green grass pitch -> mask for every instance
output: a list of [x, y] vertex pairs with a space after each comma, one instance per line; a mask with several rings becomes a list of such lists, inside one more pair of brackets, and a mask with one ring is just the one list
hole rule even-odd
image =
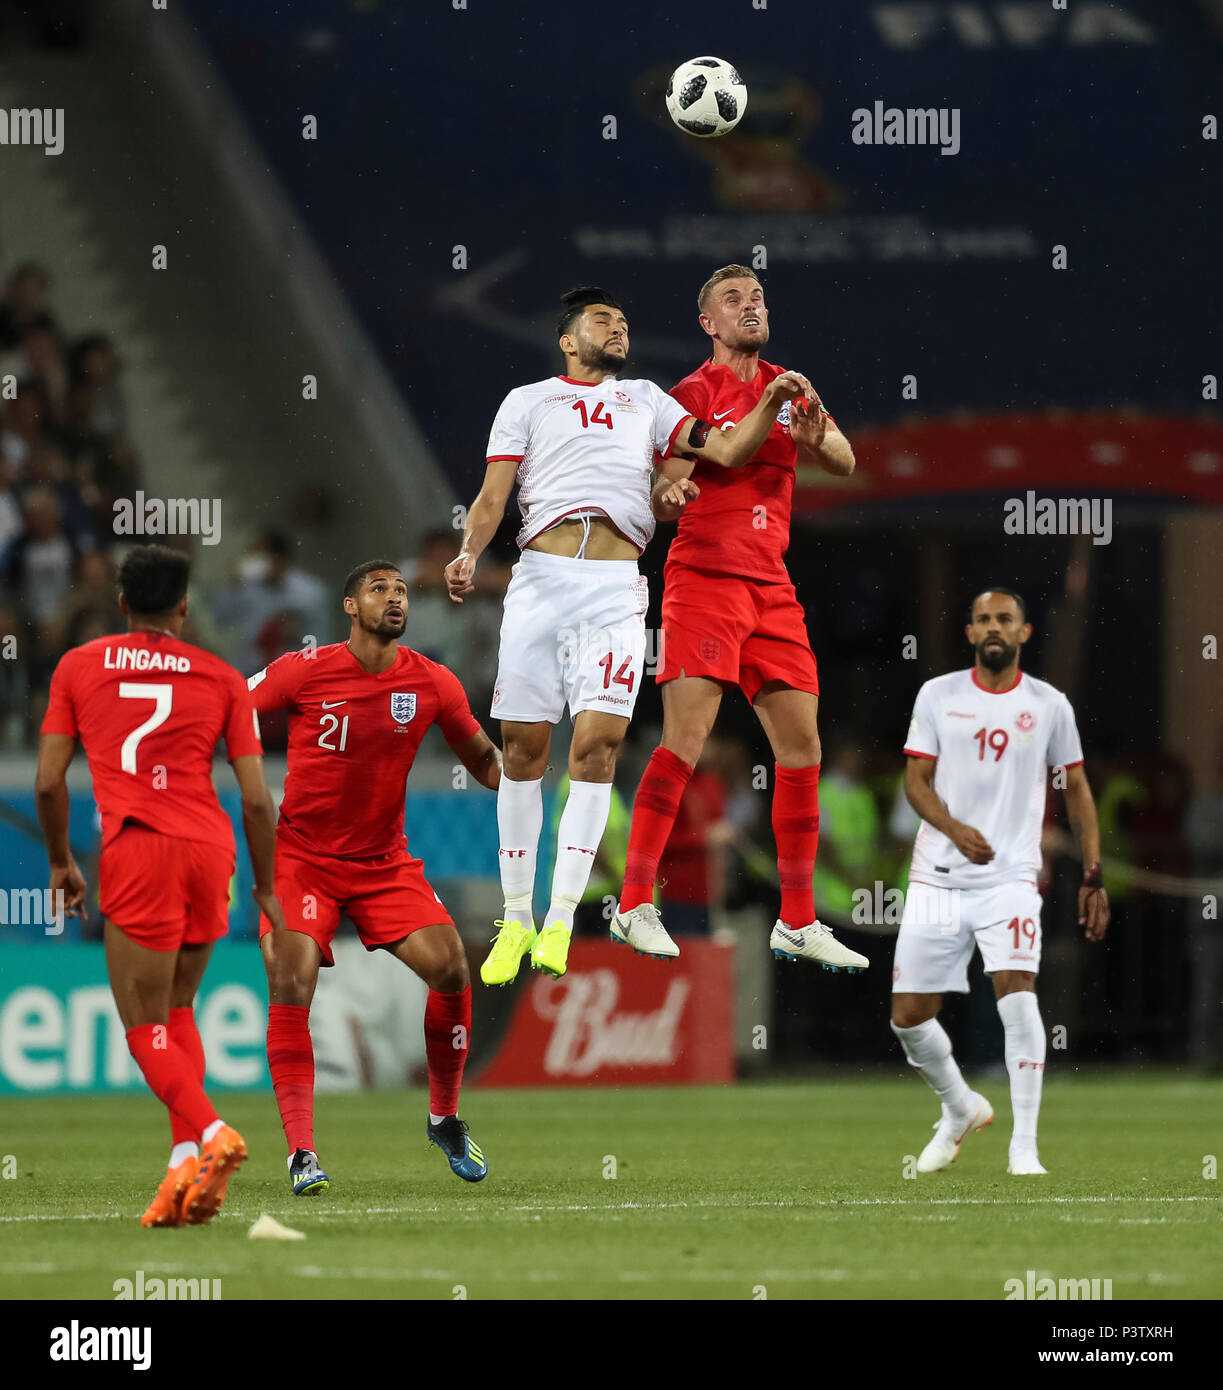
[[[905, 1178], [905, 1157], [921, 1151], [938, 1108], [916, 1077], [749, 1083], [729, 1088], [469, 1092], [463, 1112], [490, 1160], [490, 1176], [479, 1186], [459, 1181], [424, 1136], [423, 1092], [323, 1095], [318, 1099], [316, 1138], [333, 1186], [322, 1198], [294, 1199], [288, 1187], [282, 1136], [272, 1095], [224, 1096], [222, 1114], [246, 1136], [252, 1156], [231, 1184], [227, 1205], [208, 1227], [144, 1231], [137, 1223], [166, 1162], [169, 1127], [152, 1097], [0, 1101], [0, 1165], [12, 1154], [17, 1176], [0, 1181], [0, 1297], [110, 1300], [121, 1277], [221, 1279], [222, 1298], [433, 1299], [471, 1298], [740, 1299], [1002, 1299], [1008, 1277], [1111, 1278], [1114, 1299], [1216, 1299], [1223, 1295], [1223, 1265], [1218, 1258], [1220, 1209], [1209, 1156], [1220, 1152], [1223, 1082], [1170, 1073], [1116, 1076], [1063, 1074], [1049, 1077], [1042, 1116], [1041, 1153], [1050, 1176], [1012, 1179], [1004, 1172], [1010, 1119], [1006, 1081], [976, 1079], [998, 1110], [993, 1127], [966, 1140], [955, 1166], [939, 1175]], [[249, 1241], [247, 1230], [263, 1211], [306, 1234], [304, 1241]]]

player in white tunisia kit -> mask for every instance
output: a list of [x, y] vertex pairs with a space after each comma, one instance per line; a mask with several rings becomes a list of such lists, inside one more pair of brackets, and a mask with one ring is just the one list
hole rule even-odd
[[975, 943], [993, 982], [1003, 1028], [1013, 1114], [1008, 1173], [1043, 1174], [1035, 1139], [1047, 1045], [1034, 987], [1041, 954], [1041, 898], [1037, 887], [1048, 768], [1059, 771], [1071, 825], [1080, 839], [1085, 870], [1077, 911], [1087, 939], [1099, 942], [1108, 926], [1109, 906], [1101, 881], [1098, 823], [1072, 708], [1064, 693], [1019, 670], [1020, 649], [1032, 634], [1022, 599], [1011, 591], [994, 589], [975, 598], [966, 635], [975, 652], [975, 666], [927, 681], [918, 692], [907, 740], [906, 796], [922, 820], [913, 849], [909, 886], [896, 945], [891, 1026], [909, 1060], [940, 1098], [943, 1113], [916, 1164], [922, 1173], [942, 1169], [955, 1159], [963, 1137], [992, 1123], [993, 1106], [965, 1083], [937, 1015], [945, 992], [968, 993], [967, 964]]
[[[655, 520], [675, 520], [699, 489], [685, 476], [694, 457], [725, 467], [744, 466], [764, 443], [783, 403], [813, 393], [805, 377], [790, 371], [772, 382], [756, 408], [731, 432], [696, 419], [650, 380], [617, 380], [628, 354], [628, 324], [620, 307], [603, 289], [587, 288], [565, 294], [557, 331], [566, 372], [511, 391], [500, 407], [490, 434], [485, 482], [470, 510], [460, 553], [445, 571], [452, 600], [472, 591], [476, 561], [497, 530], [515, 482], [524, 523], [517, 538], [522, 554], [506, 594], [492, 715], [502, 721], [504, 769], [498, 795], [499, 859], [506, 907], [492, 951], [480, 970], [485, 984], [507, 985], [516, 977], [523, 954], [530, 950], [532, 965], [559, 978], [565, 972], [574, 909], [584, 892], [608, 816], [615, 763], [643, 678], [647, 585], [636, 560], [654, 532]], [[569, 757], [570, 791], [560, 822], [550, 905], [543, 927], [536, 933], [531, 899], [543, 816], [542, 778], [547, 765], [551, 731], [567, 705], [575, 722]], [[655, 481], [655, 455], [664, 461]]]

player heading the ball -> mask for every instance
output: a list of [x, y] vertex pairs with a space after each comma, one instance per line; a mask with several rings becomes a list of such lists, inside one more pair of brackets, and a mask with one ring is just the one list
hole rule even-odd
[[781, 890], [780, 916], [769, 939], [775, 956], [812, 960], [831, 970], [860, 971], [869, 961], [840, 942], [815, 917], [813, 881], [819, 824], [818, 676], [802, 606], [785, 567], [796, 466], [801, 461], [843, 478], [854, 471], [854, 452], [811, 386], [784, 407], [764, 437], [744, 432], [785, 371], [759, 356], [769, 341], [769, 315], [762, 286], [752, 270], [733, 263], [714, 272], [698, 293], [699, 321], [713, 356], [670, 392], [684, 409], [711, 421], [733, 441], [750, 445], [749, 466], [727, 473], [700, 456], [683, 466], [701, 490], [684, 510], [666, 562], [662, 608], [663, 656], [659, 671], [664, 717], [662, 741], [650, 758], [635, 799], [623, 890], [610, 933], [647, 954], [672, 957], [680, 953], [652, 902], [659, 861], [672, 831], [683, 794], [713, 726], [725, 691], [737, 685], [751, 704], [772, 746], [775, 761], [772, 817]]
[[[636, 564], [659, 519], [676, 519], [699, 492], [686, 476], [696, 458], [716, 469], [739, 469], [764, 442], [781, 406], [811, 390], [800, 373], [779, 373], [732, 434], [724, 433], [646, 379], [618, 379], [629, 354], [629, 324], [620, 303], [604, 289], [586, 286], [564, 294], [556, 331], [564, 372], [510, 391], [499, 408], [490, 434], [484, 483], [470, 509], [460, 551], [445, 571], [450, 595], [458, 603], [471, 591], [477, 561], [498, 528], [515, 484], [523, 522], [517, 538], [521, 553], [506, 594], [492, 715], [501, 720], [504, 773], [498, 793], [499, 859], [505, 904], [492, 951], [480, 971], [485, 984], [506, 985], [516, 977], [522, 957], [529, 952], [532, 965], [558, 978], [565, 973], [575, 908], [585, 890], [608, 816], [616, 760], [643, 677], [647, 585]], [[547, 765], [552, 730], [568, 706], [574, 725], [569, 757], [570, 792], [559, 825], [551, 898], [543, 928], [536, 932], [531, 898], [543, 819], [542, 778]]]
[[1004, 1032], [1013, 1116], [1007, 1173], [1044, 1175], [1037, 1148], [1037, 1128], [1047, 1044], [1035, 989], [1041, 954], [1041, 899], [1038, 883], [1048, 768], [1061, 769], [1068, 817], [1080, 840], [1085, 871], [1078, 898], [1078, 918], [1089, 941], [1102, 940], [1109, 921], [1109, 903], [1101, 882], [1099, 826], [1072, 707], [1064, 693], [1020, 670], [1020, 655], [1032, 632], [1023, 599], [1011, 589], [991, 588], [972, 600], [965, 635], [974, 652], [974, 666], [927, 681], [918, 691], [906, 744], [905, 795], [922, 820], [913, 849], [909, 883], [895, 950], [891, 1027], [911, 1064], [941, 1099], [942, 1115], [916, 1164], [921, 1173], [942, 1169], [955, 1160], [963, 1137], [992, 1123], [993, 1107], [964, 1081], [937, 1015], [945, 992], [968, 993], [967, 965], [975, 944], [993, 984]]

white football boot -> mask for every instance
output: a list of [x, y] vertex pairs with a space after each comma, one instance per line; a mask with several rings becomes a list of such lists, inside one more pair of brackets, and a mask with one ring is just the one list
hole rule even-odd
[[830, 930], [818, 921], [800, 929], [792, 929], [779, 919], [771, 932], [769, 943], [775, 957], [788, 960], [805, 959], [820, 963], [824, 969], [854, 973], [868, 967], [869, 960], [837, 941]]
[[1044, 1175], [1048, 1172], [1040, 1163], [1037, 1149], [1034, 1142], [1017, 1146], [1012, 1144], [1009, 1153], [1007, 1172], [1014, 1175]]
[[941, 1119], [934, 1124], [935, 1136], [924, 1148], [917, 1161], [917, 1170], [924, 1173], [942, 1170], [956, 1160], [961, 1142], [971, 1130], [982, 1131], [994, 1121], [994, 1110], [989, 1101], [979, 1093], [971, 1092], [969, 1111], [953, 1114], [944, 1104]]
[[675, 959], [680, 953], [679, 948], [664, 928], [658, 911], [653, 903], [645, 902], [623, 914], [618, 908], [609, 925], [611, 940], [630, 945], [637, 953], [663, 959]]

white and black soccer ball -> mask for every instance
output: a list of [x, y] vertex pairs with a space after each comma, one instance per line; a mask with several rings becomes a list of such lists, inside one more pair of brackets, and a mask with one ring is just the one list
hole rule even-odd
[[702, 138], [724, 136], [738, 124], [747, 106], [747, 89], [735, 67], [727, 61], [706, 55], [684, 62], [673, 72], [666, 89], [666, 104], [668, 112], [676, 125], [687, 133]]

